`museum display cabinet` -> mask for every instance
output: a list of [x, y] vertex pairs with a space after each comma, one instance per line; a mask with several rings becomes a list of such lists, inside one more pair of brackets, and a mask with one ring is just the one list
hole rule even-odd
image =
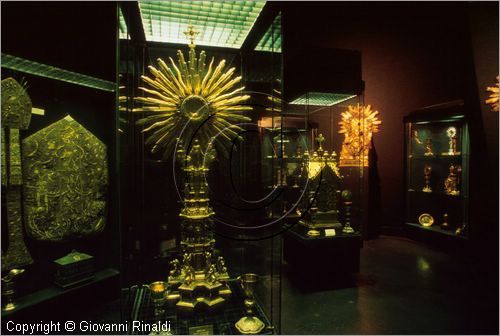
[[[122, 228], [122, 315], [124, 322], [143, 321], [147, 323], [169, 321], [172, 334], [267, 334], [280, 333], [281, 228], [266, 217], [266, 204], [273, 202], [262, 179], [264, 160], [261, 143], [262, 131], [257, 120], [277, 112], [280, 104], [274, 98], [281, 82], [280, 13], [264, 8], [264, 3], [250, 2], [230, 3], [206, 2], [200, 3], [146, 2], [120, 4], [119, 116], [120, 215]], [[145, 33], [145, 41], [135, 34], [137, 22], [141, 22]]]
[[406, 181], [405, 185], [406, 203], [405, 223], [411, 234], [416, 235], [424, 233], [440, 236], [446, 236], [451, 239], [464, 240], [468, 239], [469, 225], [469, 185], [469, 138], [468, 125], [465, 115], [463, 102], [458, 101], [433, 106], [416, 111], [404, 118], [405, 134], [405, 161]]
[[[274, 146], [264, 145], [273, 148], [275, 171], [275, 183], [284, 189], [282, 202], [272, 210], [272, 214], [280, 214], [287, 229], [283, 234], [284, 244], [284, 259], [287, 263], [289, 274], [300, 284], [306, 284], [310, 288], [317, 287], [321, 279], [342, 278], [348, 277], [359, 271], [359, 258], [362, 245], [363, 213], [361, 209], [364, 201], [363, 192], [367, 160], [363, 151], [356, 150], [349, 152], [347, 144], [363, 144], [364, 139], [354, 134], [353, 129], [344, 129], [352, 122], [356, 125], [366, 123], [363, 114], [357, 114], [361, 119], [354, 121], [350, 120], [354, 115], [345, 118], [341, 115], [351, 108], [362, 106], [363, 95], [319, 94], [305, 94], [302, 98], [286, 103], [281, 118], [290, 125], [276, 132], [280, 136], [274, 136]], [[303, 276], [305, 271], [319, 281], [314, 284]], [[321, 256], [328, 256], [329, 263], [325, 264]]]
[[[2, 99], [2, 278], [2, 318], [12, 321], [38, 321], [45, 318], [56, 322], [82, 315], [82, 310], [118, 296], [119, 273], [119, 229], [115, 209], [117, 205], [113, 197], [115, 182], [114, 171], [114, 132], [109, 131], [114, 125], [115, 83], [95, 76], [76, 72], [35, 59], [5, 52], [11, 45], [4, 47], [1, 55]], [[70, 308], [52, 315], [54, 306]]]

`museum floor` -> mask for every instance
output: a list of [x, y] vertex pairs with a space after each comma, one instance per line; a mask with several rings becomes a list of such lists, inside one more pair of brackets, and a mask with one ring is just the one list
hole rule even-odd
[[[302, 290], [291, 282], [285, 265], [282, 286], [282, 334], [498, 334], [498, 285], [494, 291], [489, 290], [494, 285], [482, 274], [478, 272], [473, 262], [464, 262], [462, 258], [453, 257], [407, 239], [389, 236], [382, 236], [376, 240], [365, 241], [361, 253], [361, 270], [354, 283], [323, 290]], [[88, 317], [95, 322], [108, 322], [119, 319], [119, 301], [95, 311]]]
[[498, 291], [488, 291], [487, 279], [477, 272], [473, 264], [460, 261], [444, 253], [433, 250], [418, 243], [402, 238], [383, 236], [378, 239], [365, 242], [361, 252], [361, 270], [357, 280], [357, 286], [323, 291], [300, 291], [288, 281], [288, 277], [283, 276], [282, 315], [282, 333], [287, 334], [485, 334], [498, 333]]

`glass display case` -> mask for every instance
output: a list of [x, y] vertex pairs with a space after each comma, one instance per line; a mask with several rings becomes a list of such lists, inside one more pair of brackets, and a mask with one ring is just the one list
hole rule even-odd
[[[362, 246], [363, 214], [361, 210], [364, 202], [363, 192], [366, 170], [363, 154], [347, 157], [341, 155], [346, 136], [341, 132], [343, 128], [342, 116], [350, 107], [362, 105], [363, 95], [350, 95], [341, 101], [329, 100], [319, 101], [307, 96], [303, 101], [284, 104], [284, 111], [281, 117], [283, 128], [268, 137], [273, 141], [272, 145], [265, 143], [274, 154], [272, 159], [274, 171], [275, 184], [282, 187], [281, 203], [270, 211], [274, 217], [281, 216], [284, 227], [284, 256], [291, 279], [300, 286], [315, 287], [323, 280], [328, 281], [333, 274], [337, 279], [349, 277], [359, 271], [359, 253]], [[320, 257], [327, 255], [333, 267], [326, 267]], [[312, 284], [310, 279], [304, 276], [304, 272], [315, 275], [316, 284]], [[354, 136], [352, 131], [349, 136], [364, 145], [362, 138]], [[365, 119], [361, 116], [360, 123], [364, 123]]]
[[463, 102], [453, 102], [429, 107], [415, 112], [404, 119], [406, 146], [405, 152], [406, 172], [406, 226], [439, 234], [461, 238], [467, 238], [469, 229], [468, 207], [469, 159], [469, 135], [467, 122], [463, 108]]
[[[120, 5], [120, 34], [119, 153], [123, 267], [122, 317], [128, 322], [141, 321], [151, 324], [168, 321], [173, 334], [265, 334], [280, 333], [281, 238], [275, 225], [266, 217], [265, 205], [273, 201], [266, 192], [261, 170], [266, 154], [262, 154], [260, 118], [273, 112], [280, 104], [272, 99], [281, 82], [280, 14], [259, 2], [219, 3], [175, 3], [139, 2]], [[145, 40], [134, 34], [134, 24], [140, 20], [146, 34]]]
[[[16, 32], [6, 31], [3, 37], [1, 61], [2, 98], [2, 167], [2, 319], [11, 321], [38, 322], [42, 320], [60, 321], [82, 318], [90, 306], [97, 307], [105, 301], [119, 298], [119, 227], [115, 211], [117, 204], [113, 196], [116, 186], [114, 156], [114, 138], [115, 110], [115, 82], [112, 68], [107, 71], [95, 68], [86, 72], [87, 62], [80, 59], [77, 66], [72, 61], [71, 52], [61, 51], [74, 45], [65, 40], [64, 48], [56, 48], [59, 36], [48, 34], [50, 27], [42, 29], [44, 41], [25, 39], [33, 32], [28, 26], [29, 34], [23, 28]], [[63, 8], [57, 6], [28, 11], [20, 4], [5, 5], [5, 24], [27, 20], [34, 24], [41, 20], [59, 21]], [[82, 8], [82, 15], [91, 13], [93, 8]], [[41, 42], [47, 48], [37, 48]], [[100, 41], [95, 38], [96, 48]]]

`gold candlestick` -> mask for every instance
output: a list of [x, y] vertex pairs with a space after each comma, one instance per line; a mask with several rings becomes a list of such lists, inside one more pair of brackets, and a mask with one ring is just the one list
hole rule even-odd
[[345, 224], [342, 230], [343, 233], [345, 233], [349, 234], [354, 233], [354, 229], [351, 227], [350, 222], [350, 218], [351, 214], [350, 211], [352, 203], [352, 192], [349, 190], [346, 190], [342, 191], [341, 195], [344, 200], [345, 210]]
[[441, 228], [445, 230], [447, 230], [451, 227], [450, 226], [448, 222], [448, 217], [449, 217], [447, 213], [446, 212], [443, 216], [443, 223], [441, 224]]
[[424, 170], [425, 185], [424, 186], [422, 190], [423, 192], [430, 193], [432, 192], [432, 189], [430, 185], [431, 174], [432, 172], [432, 167], [428, 165], [425, 165]]

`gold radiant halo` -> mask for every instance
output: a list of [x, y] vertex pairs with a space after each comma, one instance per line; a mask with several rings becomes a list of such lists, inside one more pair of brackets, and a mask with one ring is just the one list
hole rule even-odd
[[[241, 81], [241, 76], [234, 77], [235, 68], [225, 69], [226, 60], [221, 60], [216, 67], [212, 58], [207, 68], [205, 63], [206, 55], [204, 50], [197, 55], [192, 36], [189, 45], [189, 57], [187, 62], [182, 51], [177, 51], [177, 63], [169, 56], [169, 64], [158, 58], [158, 68], [149, 65], [150, 76], [142, 75], [142, 79], [149, 87], [139, 87], [145, 93], [145, 97], [138, 97], [134, 99], [144, 105], [133, 112], [144, 112], [148, 114], [137, 122], [145, 126], [142, 132], [152, 132], [145, 140], [147, 145], [152, 145], [152, 152], [155, 153], [164, 148], [164, 158], [172, 153], [177, 139], [182, 131], [182, 139], [186, 141], [196, 138], [203, 144], [211, 144], [214, 137], [219, 150], [226, 152], [223, 145], [232, 142], [243, 129], [234, 123], [250, 121], [251, 119], [243, 114], [253, 108], [242, 104], [251, 97], [242, 93], [244, 87], [233, 88]], [[190, 27], [186, 35], [195, 34], [194, 27]]]
[[362, 105], [358, 104], [355, 106], [349, 105], [347, 111], [341, 113], [342, 120], [339, 122], [340, 128], [339, 133], [344, 135], [344, 139], [340, 156], [340, 166], [355, 166], [360, 158], [362, 159], [363, 166], [368, 166], [368, 151], [373, 133], [377, 133], [382, 122], [378, 117], [379, 112], [372, 110], [371, 105]]
[[493, 111], [498, 112], [499, 110], [499, 76], [497, 76], [496, 79], [496, 86], [489, 87], [488, 86], [486, 90], [491, 93], [489, 97], [485, 102], [491, 105]]
[[451, 138], [456, 136], [457, 132], [456, 128], [454, 127], [449, 127], [446, 132], [448, 137]]

